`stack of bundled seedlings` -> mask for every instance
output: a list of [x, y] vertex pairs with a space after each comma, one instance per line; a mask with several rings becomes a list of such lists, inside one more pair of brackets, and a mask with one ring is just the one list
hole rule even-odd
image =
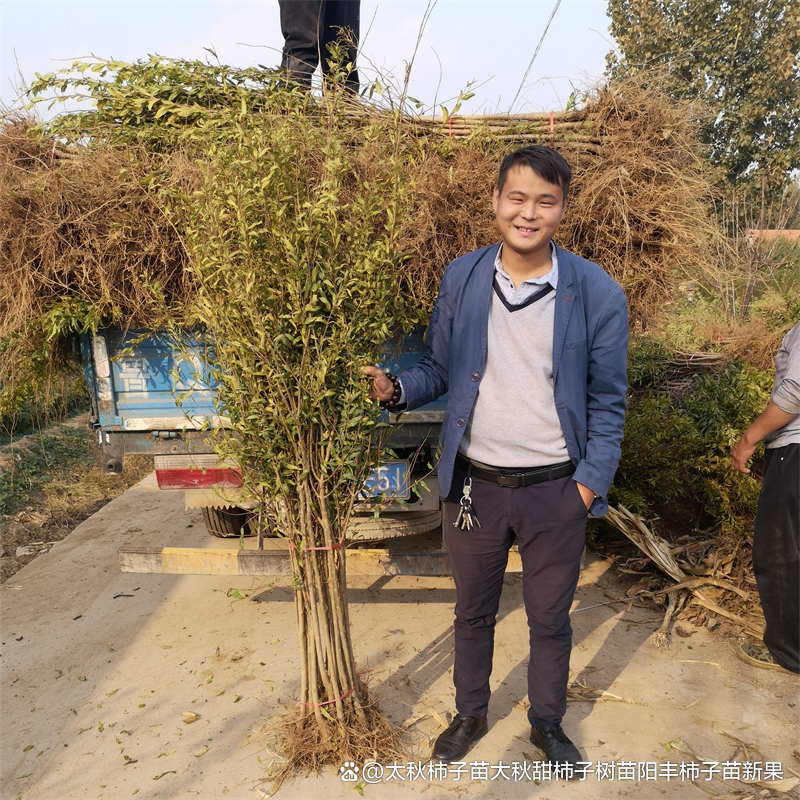
[[413, 121], [420, 132], [445, 140], [429, 150], [421, 163], [414, 165], [415, 194], [413, 223], [404, 242], [413, 254], [405, 266], [410, 291], [424, 301], [435, 286], [443, 266], [466, 251], [484, 246], [497, 238], [489, 200], [501, 158], [518, 147], [533, 143], [549, 145], [563, 153], [574, 169], [568, 211], [557, 236], [558, 244], [602, 265], [625, 289], [633, 322], [661, 316], [666, 305], [674, 300], [684, 276], [705, 272], [715, 259], [720, 234], [710, 212], [714, 195], [686, 112], [660, 96], [630, 83], [601, 89], [584, 110], [551, 114], [475, 116], [456, 119], [424, 118]]
[[[533, 142], [551, 145], [565, 154], [574, 173], [567, 215], [558, 236], [559, 244], [602, 265], [625, 288], [633, 320], [650, 318], [674, 297], [681, 280], [714, 257], [717, 232], [708, 210], [713, 191], [704, 174], [687, 116], [662, 97], [625, 85], [601, 90], [583, 111], [547, 115], [468, 117], [445, 120], [410, 117], [402, 120], [415, 144], [407, 146], [403, 168], [413, 188], [412, 212], [402, 223], [397, 246], [407, 254], [397, 280], [411, 304], [429, 311], [443, 269], [453, 258], [498, 239], [491, 209], [491, 194], [501, 158], [520, 145]], [[195, 156], [175, 156], [187, 142], [171, 142], [171, 156], [159, 138], [157, 153], [140, 144], [63, 146], [27, 118], [5, 119], [0, 137], [0, 253], [5, 277], [0, 292], [0, 341], [68, 301], [83, 301], [90, 319], [154, 324], [163, 308], [160, 303], [189, 309], [194, 291], [179, 228], [163, 214], [164, 186], [196, 180]], [[381, 136], [394, 124], [393, 117], [359, 108], [348, 135], [362, 147], [364, 133]]]
[[603, 143], [602, 136], [596, 127], [597, 113], [590, 107], [581, 110], [561, 111], [520, 114], [498, 114], [450, 116], [419, 116], [415, 121], [421, 125], [435, 126], [440, 134], [449, 138], [468, 138], [478, 128], [485, 134], [492, 134], [497, 141], [544, 143], [554, 145], [557, 141], [564, 149], [573, 147], [584, 152], [599, 152], [598, 146]]
[[192, 280], [187, 270], [187, 257], [178, 232], [165, 217], [153, 194], [146, 189], [165, 175], [162, 158], [141, 149], [66, 147], [33, 123], [30, 117], [15, 115], [4, 120], [0, 138], [0, 400], [0, 419], [12, 418], [23, 403], [58, 382], [69, 351], [64, 347], [68, 333], [105, 324], [157, 324], [167, 305], [177, 312], [191, 306]]
[[695, 149], [694, 130], [682, 110], [664, 101], [653, 103], [647, 94], [631, 84], [602, 94], [596, 106], [596, 128], [603, 138], [601, 156], [580, 159], [574, 189], [579, 212], [567, 218], [563, 242], [584, 256], [602, 265], [625, 288], [634, 321], [661, 317], [664, 305], [675, 299], [680, 273], [694, 275], [717, 258], [712, 249], [721, 235], [708, 211], [713, 197], [704, 166]]
[[0, 223], [2, 230], [3, 289], [0, 295], [1, 336], [41, 317], [57, 301], [81, 299], [93, 304], [99, 316], [117, 320], [147, 318], [153, 297], [151, 284], [154, 280], [174, 303], [189, 301], [185, 253], [177, 231], [169, 224], [151, 192], [147, 191], [165, 172], [160, 159], [141, 148], [81, 148], [61, 146], [25, 117], [5, 123], [0, 140]]

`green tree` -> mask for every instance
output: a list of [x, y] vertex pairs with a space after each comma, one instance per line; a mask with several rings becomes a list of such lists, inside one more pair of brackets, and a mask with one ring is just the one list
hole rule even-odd
[[752, 180], [773, 190], [787, 185], [790, 172], [800, 165], [800, 0], [609, 0], [610, 29], [620, 51], [608, 55], [608, 74], [617, 79], [649, 70], [668, 95], [693, 102], [703, 141], [710, 147], [710, 157], [732, 184]]

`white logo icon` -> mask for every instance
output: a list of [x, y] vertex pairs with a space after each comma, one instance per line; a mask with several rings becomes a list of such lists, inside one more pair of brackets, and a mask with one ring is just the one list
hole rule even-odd
[[341, 767], [340, 765], [341, 780], [347, 782], [353, 782], [358, 781], [359, 777], [358, 774], [359, 768], [355, 762], [345, 762]]

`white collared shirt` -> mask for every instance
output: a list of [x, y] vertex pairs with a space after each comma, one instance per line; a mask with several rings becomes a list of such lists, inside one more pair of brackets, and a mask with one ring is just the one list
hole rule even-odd
[[543, 284], [550, 283], [556, 290], [558, 281], [558, 263], [555, 245], [550, 241], [552, 268], [545, 275], [525, 280], [518, 287], [514, 287], [514, 282], [502, 266], [501, 256], [502, 252], [502, 242], [498, 250], [494, 265], [496, 278], [506, 300], [513, 305], [518, 305], [523, 303], [533, 294], [540, 289]]

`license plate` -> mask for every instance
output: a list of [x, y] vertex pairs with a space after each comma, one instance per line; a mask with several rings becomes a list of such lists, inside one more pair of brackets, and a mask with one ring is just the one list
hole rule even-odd
[[372, 471], [364, 483], [364, 487], [359, 494], [361, 498], [392, 497], [400, 499], [408, 499], [410, 495], [410, 489], [408, 477], [408, 461], [393, 461], [384, 463]]

